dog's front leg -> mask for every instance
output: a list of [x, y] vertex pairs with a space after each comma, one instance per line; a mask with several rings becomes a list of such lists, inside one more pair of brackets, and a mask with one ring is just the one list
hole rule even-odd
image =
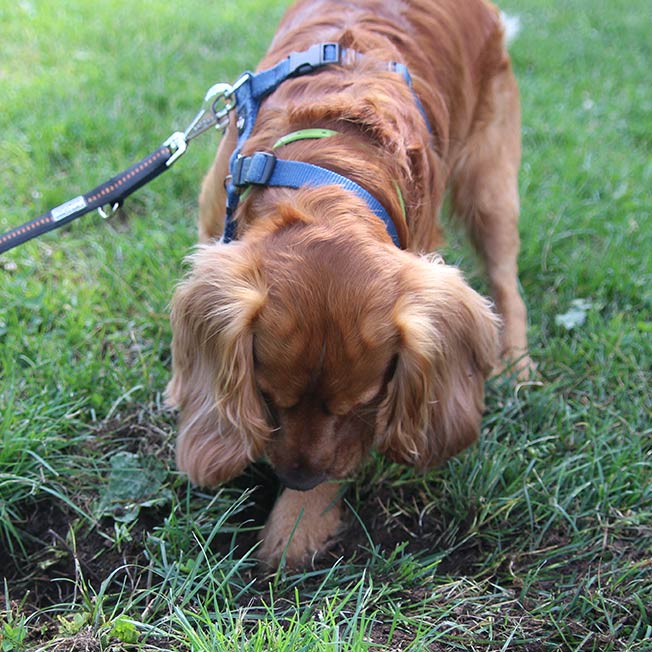
[[293, 569], [299, 569], [306, 566], [313, 557], [326, 550], [338, 533], [342, 524], [342, 506], [341, 493], [342, 485], [336, 482], [325, 482], [306, 492], [285, 489], [277, 501], [261, 534], [262, 544], [259, 555], [262, 561], [271, 568], [279, 566], [284, 554], [286, 566]]

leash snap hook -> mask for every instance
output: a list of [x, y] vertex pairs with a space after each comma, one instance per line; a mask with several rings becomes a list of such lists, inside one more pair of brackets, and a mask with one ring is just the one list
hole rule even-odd
[[209, 88], [205, 95], [203, 106], [188, 126], [184, 132], [174, 132], [162, 145], [171, 149], [171, 154], [166, 163], [166, 167], [169, 167], [185, 153], [189, 142], [213, 127], [223, 130], [228, 125], [230, 112], [235, 108], [235, 100], [230, 99], [234, 96], [235, 87], [227, 83], [218, 83]]
[[228, 123], [228, 116], [230, 112], [235, 106], [235, 101], [230, 101], [233, 94], [234, 90], [231, 84], [225, 83], [217, 83], [208, 89], [204, 98], [204, 104], [193, 120], [183, 134], [186, 142], [190, 141], [213, 127], [220, 129], [224, 129]]
[[215, 128], [223, 131], [229, 125], [229, 115], [235, 108], [235, 99], [234, 95], [235, 89], [231, 84], [215, 84], [206, 95], [206, 101], [211, 103], [211, 109], [216, 119]]

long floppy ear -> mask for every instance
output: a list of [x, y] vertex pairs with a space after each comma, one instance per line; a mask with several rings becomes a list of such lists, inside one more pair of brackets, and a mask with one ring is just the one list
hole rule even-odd
[[178, 287], [173, 298], [171, 316], [172, 330], [173, 376], [167, 388], [168, 403], [180, 407], [179, 436], [177, 447], [177, 465], [196, 485], [211, 486], [234, 477], [259, 456], [269, 433], [262, 402], [254, 382], [252, 323], [264, 304], [266, 295], [253, 255], [241, 242], [227, 245], [216, 244], [201, 246], [190, 259], [193, 266], [191, 273]]
[[395, 461], [424, 468], [439, 464], [477, 440], [484, 404], [484, 381], [496, 363], [498, 350], [497, 319], [488, 302], [466, 284], [457, 270], [434, 259], [412, 257], [403, 269], [402, 294], [394, 308], [394, 321], [399, 333], [399, 350], [397, 366], [379, 415], [379, 448]]

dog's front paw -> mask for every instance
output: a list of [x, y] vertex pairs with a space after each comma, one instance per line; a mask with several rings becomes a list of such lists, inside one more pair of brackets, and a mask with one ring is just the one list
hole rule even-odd
[[277, 501], [261, 534], [262, 544], [259, 550], [261, 561], [270, 568], [277, 568], [284, 557], [286, 567], [298, 570], [307, 566], [314, 557], [326, 551], [339, 532], [342, 524], [342, 507], [340, 495], [341, 484], [333, 483], [324, 483], [309, 491], [303, 492], [286, 489]]

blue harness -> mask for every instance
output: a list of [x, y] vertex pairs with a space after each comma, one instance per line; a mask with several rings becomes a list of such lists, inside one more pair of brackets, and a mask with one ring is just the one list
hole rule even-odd
[[[373, 196], [353, 180], [322, 167], [304, 162], [280, 159], [271, 153], [258, 151], [249, 156], [241, 155], [242, 146], [252, 133], [262, 101], [284, 81], [289, 78], [311, 73], [325, 66], [340, 63], [345, 52], [338, 43], [319, 43], [302, 52], [293, 52], [285, 59], [271, 68], [257, 73], [246, 72], [234, 83], [233, 92], [236, 98], [237, 122], [239, 131], [237, 144], [229, 162], [230, 178], [227, 188], [227, 201], [225, 225], [222, 242], [226, 244], [235, 238], [236, 223], [234, 215], [240, 199], [242, 189], [252, 186], [299, 188], [309, 186], [337, 185], [352, 192], [365, 201], [374, 214], [382, 220], [395, 245], [400, 248], [401, 244], [393, 221], [384, 206]], [[406, 66], [397, 62], [389, 62], [388, 70], [401, 74], [412, 91], [417, 106], [430, 130], [430, 126], [424, 110], [412, 87], [411, 77]]]

